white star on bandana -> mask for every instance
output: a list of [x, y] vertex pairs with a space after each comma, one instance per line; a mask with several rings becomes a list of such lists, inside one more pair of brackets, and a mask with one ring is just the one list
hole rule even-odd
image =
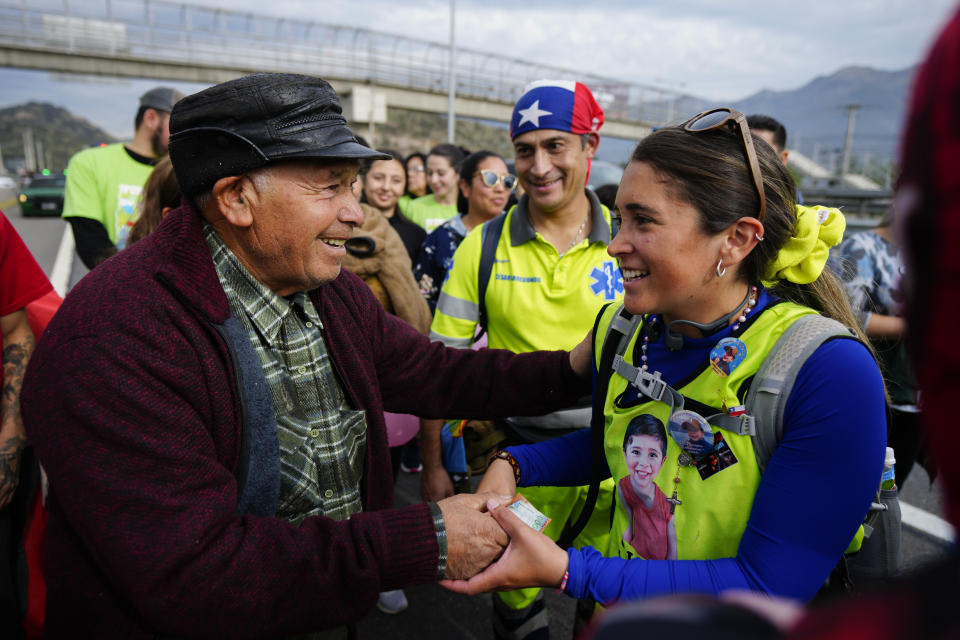
[[539, 100], [535, 100], [527, 109], [518, 110], [518, 112], [521, 116], [521, 119], [517, 125], [517, 129], [521, 128], [523, 124], [528, 122], [532, 123], [534, 127], [538, 128], [540, 127], [539, 120], [542, 116], [552, 115], [552, 112], [544, 110], [540, 110], [539, 105]]

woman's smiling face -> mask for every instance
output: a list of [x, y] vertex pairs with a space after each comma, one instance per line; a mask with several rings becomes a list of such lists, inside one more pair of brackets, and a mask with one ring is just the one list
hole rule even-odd
[[449, 161], [445, 156], [437, 155], [430, 155], [427, 159], [427, 179], [435, 197], [440, 198], [448, 195], [458, 186], [459, 176]]
[[679, 200], [674, 194], [668, 182], [647, 163], [633, 161], [626, 167], [617, 195], [617, 207], [621, 217], [620, 230], [608, 247], [609, 254], [618, 259], [623, 274], [625, 291], [624, 304], [631, 313], [659, 313], [670, 319], [681, 318], [695, 320], [703, 313], [703, 305], [715, 292], [717, 258], [722, 242], [722, 235], [711, 236], [703, 232], [700, 213], [692, 206]]

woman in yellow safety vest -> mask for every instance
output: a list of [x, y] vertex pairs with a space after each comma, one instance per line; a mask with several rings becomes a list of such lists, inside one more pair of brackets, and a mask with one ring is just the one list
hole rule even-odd
[[[577, 598], [591, 597], [601, 603], [679, 592], [715, 593], [736, 588], [810, 600], [857, 536], [880, 479], [886, 443], [884, 382], [868, 347], [849, 333], [823, 342], [804, 360], [782, 410], [782, 432], [767, 459], [760, 459], [747, 425], [751, 409], [745, 397], [756, 374], [778, 340], [796, 321], [818, 315], [856, 326], [842, 290], [825, 265], [830, 247], [839, 243], [846, 225], [838, 209], [796, 206], [794, 180], [768, 145], [751, 135], [742, 113], [723, 108], [707, 111], [678, 126], [660, 129], [638, 143], [616, 195], [621, 229], [608, 248], [623, 273], [625, 317], [613, 305], [600, 312], [593, 335], [595, 383], [594, 401], [603, 407], [601, 475], [614, 478], [618, 487], [608, 549], [561, 549], [514, 515], [524, 510], [490, 503], [492, 513], [512, 537], [501, 559], [470, 581], [445, 583], [448, 588], [465, 593], [530, 586], [554, 586]], [[524, 485], [582, 485], [591, 478], [591, 432], [587, 430], [567, 437], [498, 452], [479, 487], [509, 497]], [[622, 354], [612, 369], [600, 367], [602, 346], [611, 324], [624, 333]], [[663, 450], [655, 437], [630, 437], [627, 430], [643, 415], [645, 434], [667, 434]]]

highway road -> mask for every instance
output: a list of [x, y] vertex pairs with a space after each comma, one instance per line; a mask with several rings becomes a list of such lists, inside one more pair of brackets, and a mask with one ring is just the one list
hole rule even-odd
[[[942, 519], [941, 490], [938, 485], [930, 483], [926, 473], [922, 468], [916, 467], [901, 490], [901, 502], [903, 506], [905, 523], [902, 541], [902, 570], [909, 571], [943, 554], [954, 538], [954, 530]], [[16, 192], [0, 189], [0, 207], [21, 235], [41, 266], [58, 287], [68, 288], [84, 274], [85, 270], [68, 249], [72, 246], [68, 226], [60, 218], [23, 218], [16, 203]], [[417, 496], [415, 483], [406, 488], [398, 487], [398, 500], [412, 501]], [[57, 265], [58, 253], [62, 255]]]

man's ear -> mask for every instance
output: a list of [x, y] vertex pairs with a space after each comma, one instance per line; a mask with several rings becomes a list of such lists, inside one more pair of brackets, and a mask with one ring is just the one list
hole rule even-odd
[[159, 127], [161, 120], [161, 114], [156, 110], [152, 108], [147, 108], [143, 114], [142, 125], [145, 125], [150, 131], [154, 131]]
[[594, 158], [600, 142], [600, 138], [598, 132], [592, 131], [587, 134], [588, 137], [585, 146], [585, 151], [588, 158]]
[[248, 227], [254, 222], [248, 196], [245, 195], [245, 187], [248, 181], [245, 176], [230, 176], [217, 180], [212, 187], [212, 196], [219, 212], [231, 225], [238, 227]]

